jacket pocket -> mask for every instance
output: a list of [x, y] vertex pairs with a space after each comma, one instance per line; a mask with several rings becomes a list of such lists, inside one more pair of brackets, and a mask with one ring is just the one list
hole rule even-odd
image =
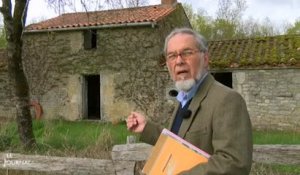
[[195, 130], [187, 132], [184, 138], [184, 139], [192, 144], [197, 147], [205, 151], [209, 151], [211, 146], [210, 135], [207, 127], [203, 128], [197, 128], [197, 130]]
[[184, 139], [194, 145], [198, 147], [200, 147], [203, 143], [207, 142], [208, 136], [208, 130], [206, 126], [205, 128], [197, 129], [199, 130], [188, 131], [185, 136]]

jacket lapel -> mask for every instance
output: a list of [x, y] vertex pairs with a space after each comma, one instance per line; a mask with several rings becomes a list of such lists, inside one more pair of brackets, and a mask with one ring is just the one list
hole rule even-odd
[[[187, 119], [183, 119], [183, 121], [179, 130], [179, 131], [178, 135], [183, 138], [185, 137], [186, 133], [190, 127], [193, 121], [201, 107], [201, 103], [204, 99], [206, 96], [208, 92], [210, 87], [214, 81], [214, 79], [212, 75], [210, 74], [209, 73], [202, 83], [197, 91], [196, 95], [194, 96], [188, 109], [192, 111], [191, 115], [192, 116]], [[174, 112], [173, 114], [173, 119], [171, 124], [173, 123], [174, 117]], [[176, 113], [177, 109], [175, 112], [175, 116], [176, 114]], [[178, 107], [177, 108], [178, 110]]]

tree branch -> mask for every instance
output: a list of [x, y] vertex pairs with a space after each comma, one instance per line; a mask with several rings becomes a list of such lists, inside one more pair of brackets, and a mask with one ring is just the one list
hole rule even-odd
[[0, 7], [0, 10], [3, 16], [4, 26], [5, 31], [6, 33], [6, 37], [8, 41], [12, 41], [13, 39], [12, 35], [13, 33], [12, 34], [13, 28], [13, 20], [11, 12], [12, 8], [12, 5], [10, 0], [2, 0], [2, 7]]
[[[27, 10], [28, 0], [16, 0], [15, 3], [15, 5], [13, 17], [14, 22], [13, 22], [15, 34], [15, 38], [16, 40], [20, 40], [23, 32], [23, 29], [25, 25], [25, 21], [27, 14]], [[25, 20], [24, 18], [25, 16]]]

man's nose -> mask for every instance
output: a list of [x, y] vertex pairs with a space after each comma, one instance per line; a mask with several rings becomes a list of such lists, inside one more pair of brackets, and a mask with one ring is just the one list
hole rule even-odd
[[177, 56], [175, 60], [176, 62], [176, 64], [180, 64], [184, 63], [184, 59], [183, 59], [181, 54], [177, 54]]

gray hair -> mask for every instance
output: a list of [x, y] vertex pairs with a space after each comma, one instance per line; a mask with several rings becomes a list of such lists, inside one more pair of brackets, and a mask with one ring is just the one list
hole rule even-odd
[[203, 52], [207, 52], [208, 50], [208, 46], [207, 41], [204, 36], [203, 36], [199, 34], [193, 30], [189, 28], [176, 28], [166, 37], [164, 47], [164, 51], [163, 49], [165, 56], [167, 53], [167, 47], [169, 40], [173, 37], [178, 34], [185, 34], [192, 35], [195, 39], [197, 44], [196, 46], [199, 50], [199, 51]]

